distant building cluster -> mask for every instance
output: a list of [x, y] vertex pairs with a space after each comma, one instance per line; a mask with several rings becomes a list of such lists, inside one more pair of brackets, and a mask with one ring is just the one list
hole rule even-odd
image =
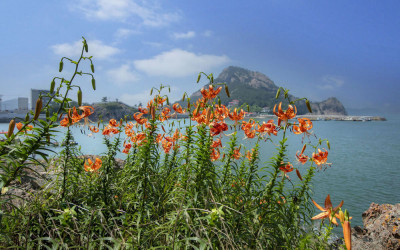
[[233, 107], [235, 107], [239, 106], [239, 100], [232, 100], [232, 101], [228, 103], [228, 108]]
[[19, 98], [10, 99], [12, 100], [1, 101], [1, 110], [4, 111], [12, 111], [16, 110], [21, 111], [28, 111], [28, 98], [24, 97], [17, 97]]
[[269, 107], [264, 107], [261, 109], [261, 113], [272, 113], [271, 108]]
[[49, 92], [49, 90], [31, 89], [30, 94], [30, 107], [29, 105], [29, 101], [28, 97], [20, 97], [4, 101], [0, 98], [0, 111], [26, 111], [35, 107], [37, 99], [39, 98], [40, 94], [43, 96], [43, 103], [47, 103], [49, 99], [49, 97], [45, 97]]

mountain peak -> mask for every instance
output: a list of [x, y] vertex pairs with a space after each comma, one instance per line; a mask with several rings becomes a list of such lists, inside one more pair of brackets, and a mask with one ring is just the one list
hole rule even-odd
[[[216, 83], [223, 83], [227, 84], [230, 94], [230, 98], [228, 98], [225, 92], [221, 92], [219, 96], [221, 103], [228, 106], [232, 100], [238, 101], [239, 105], [247, 104], [254, 109], [266, 107], [271, 108], [277, 103], [281, 101], [286, 105], [289, 103], [281, 96], [278, 100], [275, 98], [278, 88], [271, 79], [264, 74], [239, 67], [233, 66], [229, 66], [222, 71], [214, 81]], [[347, 113], [344, 107], [337, 98], [333, 97], [321, 102], [311, 102], [313, 114], [332, 114], [345, 115]], [[304, 101], [296, 103], [298, 114], [305, 114], [309, 112]], [[201, 97], [201, 92], [199, 90], [191, 95], [192, 100], [196, 100]], [[289, 99], [292, 100], [298, 99], [296, 97], [289, 94]]]
[[240, 82], [249, 85], [254, 88], [264, 88], [274, 90], [278, 88], [270, 78], [263, 74], [256, 71], [253, 71], [239, 67], [235, 66], [229, 66], [222, 71], [217, 78], [218, 81], [227, 83], [236, 82]]

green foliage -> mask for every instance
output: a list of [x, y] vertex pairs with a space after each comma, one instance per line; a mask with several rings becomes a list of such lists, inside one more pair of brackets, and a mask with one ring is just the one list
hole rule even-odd
[[[92, 66], [91, 57], [83, 57], [84, 51], [88, 52], [88, 44], [83, 40], [82, 54], [78, 62], [63, 57], [60, 64], [60, 72], [64, 69], [63, 61], [69, 61], [77, 67], [69, 82], [62, 77], [59, 85], [53, 86], [58, 94], [54, 97], [59, 105], [59, 110], [46, 120], [28, 120], [25, 125], [34, 124], [33, 132], [25, 134], [21, 143], [14, 142], [15, 134], [0, 144], [1, 188], [0, 246], [11, 248], [58, 248], [62, 249], [82, 247], [88, 249], [112, 248], [119, 249], [143, 248], [192, 249], [266, 249], [319, 248], [326, 245], [328, 234], [321, 236], [311, 230], [310, 184], [316, 168], [311, 161], [304, 179], [294, 184], [281, 169], [288, 162], [287, 139], [292, 125], [289, 121], [275, 128], [281, 137], [275, 156], [267, 163], [259, 162], [260, 144], [269, 142], [267, 133], [257, 132], [254, 145], [245, 156], [245, 146], [241, 144], [241, 124], [236, 120], [230, 131], [215, 133], [218, 123], [223, 123], [228, 114], [219, 119], [215, 99], [204, 100], [202, 104], [190, 103], [188, 124], [175, 120], [169, 120], [171, 115], [167, 97], [162, 95], [167, 86], [151, 89], [155, 93], [142, 117], [135, 114], [136, 123], [111, 120], [103, 127], [104, 140], [107, 150], [99, 159], [85, 159], [78, 148], [70, 143], [72, 139], [69, 126], [67, 127], [64, 150], [50, 161], [47, 138], [54, 136], [58, 116], [68, 112], [71, 102], [68, 96], [75, 75], [91, 74], [78, 71], [78, 66], [82, 59], [89, 59]], [[45, 167], [50, 178], [22, 204], [13, 203], [15, 197], [7, 196], [8, 188], [16, 189], [21, 187], [20, 179], [37, 163]], [[116, 160], [116, 154], [123, 145], [127, 158], [122, 167]], [[215, 138], [227, 136], [227, 143], [216, 151]], [[213, 83], [213, 76], [202, 73]], [[40, 155], [44, 161], [34, 158], [33, 154]], [[65, 86], [66, 90], [64, 96], [59, 94]], [[49, 101], [43, 109], [49, 108]]]

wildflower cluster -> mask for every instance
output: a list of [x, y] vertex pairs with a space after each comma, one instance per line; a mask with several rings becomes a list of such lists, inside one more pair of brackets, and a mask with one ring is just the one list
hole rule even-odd
[[[320, 140], [314, 145], [310, 138], [313, 123], [308, 118], [299, 118], [293, 122], [297, 114], [296, 101], [288, 101], [287, 109], [283, 110], [281, 102], [272, 109], [277, 118], [264, 121], [246, 118], [247, 112], [241, 107], [230, 109], [221, 103], [218, 96], [224, 87], [228, 97], [230, 93], [226, 84], [216, 84], [212, 75], [201, 74], [207, 77], [209, 84], [201, 89], [201, 96], [196, 100], [186, 99], [171, 105], [167, 96], [162, 94], [168, 87], [161, 85], [160, 89], [152, 88], [150, 101], [135, 112], [118, 121], [114, 119], [101, 123], [88, 125], [88, 117], [96, 111], [90, 106], [82, 106], [82, 93], [78, 90], [78, 108], [70, 107], [66, 97], [60, 101], [63, 112], [56, 113], [52, 122], [67, 130], [64, 148], [54, 161], [54, 174], [26, 205], [15, 209], [11, 206], [2, 206], [11, 216], [0, 217], [1, 229], [0, 246], [20, 246], [24, 248], [70, 248], [80, 246], [90, 249], [105, 248], [155, 248], [188, 249], [194, 248], [239, 249], [291, 249], [304, 244], [310, 248], [321, 247], [318, 236], [313, 235], [310, 242], [311, 215], [310, 184], [317, 169], [327, 165], [328, 151], [320, 146], [327, 140]], [[100, 133], [108, 150], [100, 156], [83, 156], [78, 148], [71, 146], [71, 126], [77, 126], [83, 118], [91, 133]], [[289, 156], [286, 151], [289, 133], [295, 136], [302, 135], [309, 139], [295, 155]], [[266, 163], [259, 159], [263, 153], [261, 144], [279, 140], [276, 154]], [[316, 204], [323, 212], [312, 219], [329, 218], [334, 224], [337, 209], [332, 209], [329, 199], [323, 208]], [[35, 131], [37, 122], [32, 128], [29, 123], [15, 125], [22, 132]], [[122, 152], [127, 158], [122, 163], [116, 159], [117, 152]], [[347, 226], [349, 218], [339, 213], [340, 222]], [[10, 124], [9, 137], [13, 137], [15, 122]], [[79, 62], [70, 61], [77, 64], [75, 74], [91, 74], [78, 71]], [[294, 169], [298, 178], [292, 181], [290, 177]], [[294, 167], [291, 157], [299, 162], [300, 167]], [[84, 40], [82, 52], [87, 51], [88, 45]], [[25, 161], [36, 150], [33, 146]], [[185, 114], [187, 119], [174, 119]], [[49, 129], [39, 135], [46, 137]], [[91, 57], [80, 57], [91, 62]], [[71, 83], [67, 81], [67, 87], [72, 89]], [[307, 153], [306, 148], [314, 150]], [[64, 66], [61, 60], [60, 69]], [[3, 188], [2, 194], [8, 191]]]

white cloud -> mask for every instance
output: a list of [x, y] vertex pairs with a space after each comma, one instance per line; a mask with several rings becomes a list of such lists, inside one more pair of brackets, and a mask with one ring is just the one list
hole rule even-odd
[[336, 88], [340, 87], [344, 84], [344, 80], [341, 77], [329, 75], [327, 75], [322, 77], [322, 81], [326, 84], [320, 85], [319, 84], [318, 88], [326, 90], [332, 90]]
[[136, 104], [137, 106], [140, 102], [141, 103], [145, 106], [150, 99], [150, 94], [149, 96], [150, 90], [151, 89], [140, 92], [142, 93], [132, 94], [123, 94], [119, 97], [122, 102], [132, 106]]
[[173, 33], [172, 37], [175, 39], [189, 39], [195, 37], [196, 33], [193, 31], [189, 31], [185, 33]]
[[120, 28], [116, 31], [115, 36], [119, 41], [119, 39], [123, 39], [127, 38], [133, 34], [136, 34], [140, 32], [131, 29], [121, 28]]
[[136, 69], [144, 72], [149, 75], [165, 76], [172, 77], [182, 77], [194, 74], [196, 74], [201, 71], [209, 71], [213, 68], [223, 65], [229, 62], [230, 60], [227, 56], [223, 55], [223, 56], [195, 54], [191, 52], [179, 49], [175, 49], [170, 51], [164, 52], [150, 59], [138, 60], [134, 61], [134, 65]]
[[203, 34], [203, 36], [208, 37], [212, 36], [213, 34], [213, 32], [209, 30], [206, 30]]
[[180, 19], [180, 15], [177, 13], [163, 13], [162, 9], [157, 5], [155, 1], [120, 0], [77, 0], [75, 6], [72, 8], [82, 11], [89, 20], [95, 19], [102, 20], [113, 20], [125, 22], [130, 20], [132, 18], [137, 18], [142, 21], [143, 25], [156, 27], [168, 25], [170, 23], [175, 22]]
[[[103, 42], [98, 40], [88, 40], [87, 42], [89, 49], [88, 55], [92, 55], [96, 59], [106, 59], [120, 52], [118, 48], [103, 44]], [[71, 43], [56, 44], [51, 47], [54, 53], [57, 55], [69, 57], [79, 57], [81, 53], [82, 47], [82, 40], [78, 40], [77, 42]]]
[[[127, 104], [132, 106], [136, 104], [142, 103], [145, 107], [149, 101], [155, 96], [156, 92], [157, 91], [153, 91], [153, 96], [150, 96], [151, 89], [147, 89], [145, 90], [144, 90], [139, 93], [132, 94], [126, 93], [121, 95], [119, 99], [123, 102]], [[183, 93], [182, 88], [172, 85], [173, 86], [166, 85], [170, 87], [171, 92], [168, 91], [167, 88], [163, 89], [162, 94], [164, 94], [168, 95], [169, 100], [171, 104], [177, 100], [181, 100]], [[160, 86], [155, 86], [158, 87]]]
[[163, 46], [165, 45], [163, 43], [155, 42], [141, 42], [145, 45], [147, 45], [155, 48], [159, 48]]
[[119, 67], [120, 68], [115, 68], [107, 71], [107, 76], [110, 80], [111, 83], [121, 86], [126, 84], [135, 82], [139, 80], [138, 76], [134, 73], [129, 64], [124, 64]]

